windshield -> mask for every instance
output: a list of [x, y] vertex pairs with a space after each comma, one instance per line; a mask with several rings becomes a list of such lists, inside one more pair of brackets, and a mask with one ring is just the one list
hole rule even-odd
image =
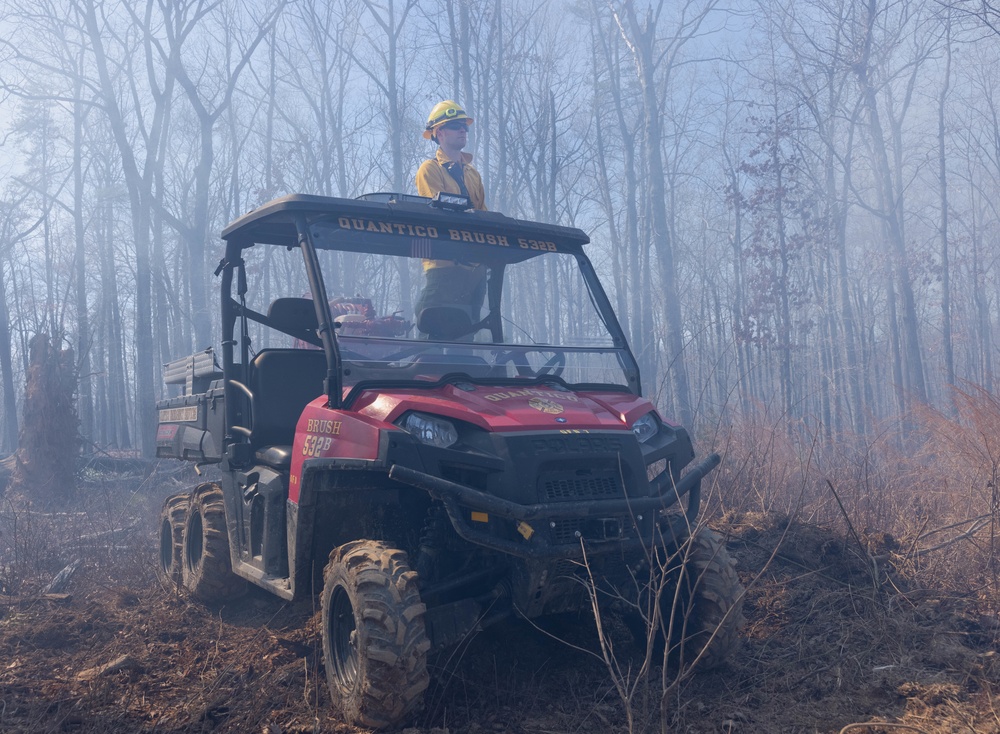
[[[628, 385], [625, 352], [616, 347], [573, 253], [547, 252], [524, 259], [506, 253], [492, 257], [480, 247], [474, 260], [434, 260], [415, 248], [415, 257], [323, 250], [317, 251], [343, 362], [343, 385], [346, 390], [363, 381], [435, 381], [450, 373], [460, 373], [474, 379], [502, 380], [558, 377], [570, 384]], [[311, 297], [299, 248], [252, 247], [244, 252], [248, 280], [247, 307], [268, 319], [266, 323], [249, 323], [253, 352], [268, 348], [319, 349]]]

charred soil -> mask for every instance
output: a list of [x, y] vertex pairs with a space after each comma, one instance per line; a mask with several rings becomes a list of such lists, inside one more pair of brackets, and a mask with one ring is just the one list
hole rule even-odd
[[[0, 732], [353, 732], [330, 706], [324, 682], [318, 601], [288, 604], [255, 589], [225, 606], [207, 606], [179, 594], [156, 577], [156, 527], [161, 499], [180, 488], [180, 477], [121, 477], [91, 471], [75, 505], [59, 513], [37, 512], [12, 496], [0, 500]], [[895, 731], [876, 722], [903, 724], [923, 732], [1000, 732], [996, 701], [1000, 688], [997, 619], [977, 611], [973, 597], [917, 589], [891, 567], [891, 547], [881, 556], [838, 530], [769, 515], [740, 515], [711, 523], [726, 539], [747, 590], [742, 650], [718, 671], [686, 678], [668, 694], [668, 732], [838, 732], [852, 723], [868, 723], [848, 731]], [[598, 657], [594, 621], [582, 618], [554, 620], [543, 629], [512, 619], [431, 660], [431, 688], [409, 734], [472, 732], [627, 732], [627, 717], [605, 664]], [[660, 731], [660, 692], [673, 673], [655, 667], [631, 703], [635, 731]], [[45, 588], [72, 561], [79, 561], [61, 591]], [[638, 670], [640, 661], [616, 645], [621, 670]]]

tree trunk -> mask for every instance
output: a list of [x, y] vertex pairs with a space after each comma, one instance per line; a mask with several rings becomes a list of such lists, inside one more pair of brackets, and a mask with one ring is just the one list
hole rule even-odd
[[116, 86], [111, 76], [110, 67], [104, 48], [104, 36], [98, 22], [96, 9], [92, 0], [83, 9], [87, 34], [91, 42], [100, 81], [100, 90], [111, 131], [121, 156], [131, 209], [136, 279], [135, 308], [135, 373], [138, 431], [142, 456], [151, 457], [155, 454], [156, 416], [154, 398], [154, 385], [150, 256], [150, 211], [153, 205], [151, 193], [151, 172], [156, 163], [151, 159], [157, 146], [158, 136], [147, 142], [151, 149], [148, 153], [144, 171], [140, 172], [132, 146], [133, 139], [119, 104]]
[[650, 215], [651, 241], [659, 261], [661, 296], [664, 306], [667, 354], [663, 355], [663, 360], [669, 367], [674, 402], [679, 422], [690, 427], [693, 421], [689, 384], [684, 349], [684, 329], [681, 305], [676, 280], [674, 244], [671, 240], [668, 219], [664, 165], [662, 153], [662, 131], [655, 55], [656, 27], [652, 9], [648, 11], [644, 24], [639, 23], [633, 6], [630, 2], [625, 5], [642, 97], [645, 128], [644, 148], [649, 184], [647, 195]]
[[[75, 245], [74, 261], [77, 328], [77, 351], [80, 360], [79, 369], [80, 380], [79, 389], [79, 412], [81, 437], [91, 443], [93, 436], [93, 402], [91, 368], [91, 340], [87, 283], [87, 267], [84, 215], [85, 197], [82, 153], [83, 149], [83, 125], [85, 113], [82, 103], [78, 102], [73, 107], [74, 134], [73, 168], [74, 186], [73, 196], [74, 200], [73, 212]], [[77, 93], [79, 98], [81, 90], [78, 84]]]
[[17, 443], [18, 432], [17, 405], [13, 374], [10, 323], [10, 316], [7, 303], [7, 293], [6, 284], [3, 268], [3, 259], [0, 257], [0, 375], [2, 381], [4, 417], [2, 429], [0, 436], [0, 449], [4, 454], [13, 451]]
[[906, 389], [921, 402], [926, 403], [927, 398], [917, 325], [917, 312], [908, 263], [908, 255], [902, 229], [903, 192], [894, 185], [891, 167], [888, 158], [884, 133], [877, 102], [875, 89], [869, 77], [870, 72], [872, 37], [877, 11], [877, 0], [868, 0], [868, 11], [866, 33], [862, 60], [855, 68], [862, 91], [864, 105], [868, 115], [878, 186], [882, 203], [882, 212], [886, 237], [890, 246], [891, 269], [902, 300], [902, 339], [898, 333], [893, 337], [900, 340], [900, 357], [903, 361], [906, 379]]
[[[945, 47], [946, 61], [943, 84], [938, 103], [938, 127], [939, 179], [941, 210], [940, 218], [942, 313], [942, 337], [946, 384], [950, 387], [955, 386], [955, 374], [952, 332], [949, 236], [949, 224], [947, 168], [945, 138], [946, 126], [945, 118], [946, 104], [951, 78], [951, 38], [949, 17]], [[948, 399], [954, 415], [956, 408], [953, 402], [954, 396], [953, 391], [949, 391]]]

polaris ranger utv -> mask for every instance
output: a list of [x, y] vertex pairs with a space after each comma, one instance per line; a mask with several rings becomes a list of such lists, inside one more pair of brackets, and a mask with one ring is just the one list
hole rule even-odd
[[[222, 339], [218, 353], [210, 349], [167, 365], [166, 381], [182, 393], [159, 401], [157, 455], [217, 465], [222, 477], [166, 499], [161, 516], [160, 569], [165, 577], [207, 602], [222, 602], [243, 592], [248, 581], [289, 600], [320, 594], [325, 671], [331, 696], [351, 723], [376, 729], [400, 725], [420, 707], [429, 680], [427, 656], [512, 613], [526, 618], [591, 608], [591, 592], [620, 601], [638, 622], [661, 626], [661, 641], [707, 668], [718, 664], [737, 646], [743, 591], [720, 538], [696, 524], [701, 479], [720, 462], [714, 453], [696, 464], [688, 431], [663, 419], [641, 393], [637, 363], [584, 248], [589, 238], [579, 229], [516, 220], [495, 212], [470, 211], [464, 197], [375, 194], [352, 200], [300, 195], [279, 198], [238, 219], [224, 230], [225, 254], [220, 263]], [[454, 288], [421, 294], [428, 266], [449, 267]], [[651, 583], [658, 562], [673, 584]], [[676, 598], [688, 605], [675, 621]]]

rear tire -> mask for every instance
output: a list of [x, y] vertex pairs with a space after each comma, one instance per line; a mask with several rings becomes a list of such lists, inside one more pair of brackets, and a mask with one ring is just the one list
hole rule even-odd
[[429, 680], [427, 657], [430, 645], [424, 622], [425, 606], [420, 599], [416, 572], [410, 569], [407, 554], [377, 541], [360, 540], [348, 543], [332, 551], [325, 570], [322, 594], [322, 640], [327, 683], [333, 700], [339, 705], [348, 723], [371, 729], [383, 729], [403, 724], [420, 708]]
[[160, 515], [160, 548], [158, 568], [160, 578], [178, 587], [182, 584], [183, 554], [183, 538], [187, 512], [190, 502], [190, 494], [185, 492], [170, 496], [164, 502]]
[[188, 510], [184, 531], [182, 559], [182, 574], [183, 584], [191, 594], [205, 602], [223, 602], [237, 597], [246, 592], [246, 582], [234, 574], [231, 567], [230, 552], [223, 493], [218, 484], [205, 482], [194, 491]]

